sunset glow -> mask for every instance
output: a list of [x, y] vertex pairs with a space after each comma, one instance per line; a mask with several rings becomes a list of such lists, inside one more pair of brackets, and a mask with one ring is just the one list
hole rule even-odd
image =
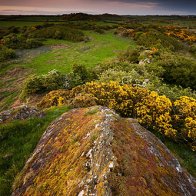
[[94, 14], [111, 13], [115, 14], [128, 15], [149, 15], [153, 14], [164, 15], [166, 14], [193, 15], [196, 13], [196, 2], [193, 0], [189, 0], [185, 1], [185, 0], [178, 1], [176, 0], [172, 1], [166, 0], [167, 1], [159, 0], [138, 0], [140, 1], [132, 0], [103, 0], [99, 1], [93, 0], [74, 0], [70, 1], [66, 0], [46, 0], [48, 1], [32, 0], [27, 1], [25, 0], [0, 0], [0, 14], [61, 14], [75, 12], [84, 12]]

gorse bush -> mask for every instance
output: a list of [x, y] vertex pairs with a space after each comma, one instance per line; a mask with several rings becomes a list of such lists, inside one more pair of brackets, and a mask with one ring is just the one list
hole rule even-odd
[[176, 129], [180, 130], [179, 135], [180, 133], [182, 137], [187, 139], [196, 141], [196, 100], [192, 98], [185, 96], [183, 96], [179, 98], [181, 99], [175, 101], [174, 104], [174, 120], [175, 124], [174, 124]]
[[187, 29], [179, 27], [172, 26], [168, 26], [164, 28], [165, 34], [169, 36], [178, 38], [183, 41], [190, 43], [196, 42], [196, 35], [192, 32], [187, 30]]
[[101, 82], [90, 82], [67, 91], [61, 91], [58, 95], [58, 91], [51, 92], [42, 99], [40, 106], [45, 107], [43, 106], [49, 107], [53, 105], [53, 101], [52, 103], [51, 100], [56, 100], [54, 105], [58, 105], [59, 101], [63, 100], [64, 104], [74, 103], [74, 99], [78, 108], [78, 105], [82, 107], [89, 104], [80, 104], [84, 101], [84, 97], [88, 97], [87, 102], [92, 105], [96, 103], [96, 104], [106, 106], [117, 111], [117, 112], [123, 116], [136, 118], [142, 125], [151, 130], [154, 130], [159, 132], [167, 137], [169, 137], [175, 140], [181, 140], [191, 143], [193, 150], [195, 147], [195, 143], [196, 139], [195, 136], [196, 108], [196, 100], [192, 98], [186, 97], [182, 97], [174, 102], [165, 96], [161, 96], [157, 93], [146, 89], [141, 87], [128, 85], [121, 85], [116, 82], [109, 82], [105, 83]]
[[171, 100], [175, 100], [180, 98], [182, 96], [186, 96], [196, 98], [196, 95], [194, 90], [193, 92], [191, 88], [182, 88], [181, 86], [173, 85], [172, 86], [164, 83], [158, 78], [157, 79], [153, 79], [153, 84], [152, 82], [148, 83], [146, 87], [150, 90], [153, 91], [158, 91], [160, 95], [165, 95], [171, 99]]
[[168, 37], [168, 36], [158, 31], [154, 30], [152, 30], [148, 31], [139, 33], [138, 32], [134, 38], [139, 45], [144, 46], [149, 48], [154, 47], [161, 49], [168, 49], [174, 51], [182, 50], [184, 47], [184, 46], [180, 41], [175, 38], [171, 37]]
[[144, 86], [150, 90], [156, 91], [163, 95], [167, 95], [170, 99], [174, 100], [184, 95], [192, 97], [196, 97], [195, 90], [196, 85], [195, 78], [196, 72], [195, 65], [196, 65], [193, 58], [186, 58], [181, 55], [170, 52], [160, 50], [156, 48], [152, 48], [148, 49], [139, 48], [137, 49], [130, 49], [124, 53], [126, 54], [130, 54], [135, 51], [138, 51], [137, 57], [135, 62], [140, 62], [138, 63], [130, 63], [129, 59], [133, 55], [126, 55], [109, 61], [98, 65], [92, 69], [96, 77], [94, 77], [102, 82], [106, 82], [111, 80], [116, 81], [122, 83], [134, 84], [140, 86]]
[[158, 130], [159, 131], [165, 135], [170, 137], [175, 138], [177, 132], [176, 130], [172, 128], [172, 120], [171, 115], [172, 107], [172, 103], [168, 97], [164, 96], [159, 96], [158, 93], [152, 91], [147, 97], [140, 102], [137, 103], [137, 118], [141, 124], [145, 126], [150, 129]]

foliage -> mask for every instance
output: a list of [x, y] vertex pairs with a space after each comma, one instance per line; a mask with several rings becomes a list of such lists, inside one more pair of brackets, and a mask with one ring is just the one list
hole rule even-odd
[[76, 30], [78, 29], [73, 29], [66, 26], [56, 25], [51, 25], [53, 26], [45, 27], [44, 27], [40, 29], [35, 29], [31, 30], [30, 35], [31, 37], [40, 38], [45, 38], [60, 39], [64, 40], [73, 41], [77, 42], [82, 41], [86, 38], [85, 37], [82, 31]]
[[[174, 102], [170, 100], [170, 99], [163, 95], [159, 96], [157, 92], [151, 91], [141, 87], [128, 85], [121, 85], [117, 82], [92, 82], [76, 87], [69, 91], [58, 91], [51, 92], [45, 96], [40, 105], [44, 106], [49, 107], [53, 105], [53, 101], [56, 100], [54, 105], [58, 105], [59, 99], [64, 100], [63, 103], [68, 105], [71, 103], [78, 103], [74, 105], [77, 107], [87, 105], [95, 104], [106, 106], [117, 111], [117, 112], [123, 116], [137, 118], [140, 123], [144, 126], [151, 130], [155, 130], [161, 133], [166, 136], [174, 139], [175, 140], [182, 140], [191, 142], [193, 144], [195, 140], [195, 118], [196, 110], [195, 112], [196, 103], [195, 99], [187, 97], [182, 97], [178, 100]], [[181, 129], [187, 134], [182, 134]]]
[[52, 106], [67, 105], [68, 103], [68, 101], [70, 97], [70, 92], [67, 90], [53, 90], [46, 94], [38, 104], [37, 106], [40, 108], [48, 108]]
[[3, 39], [1, 39], [1, 43], [7, 47], [9, 48], [16, 49], [20, 48], [21, 49], [25, 49], [36, 48], [42, 45], [42, 43], [37, 39], [33, 38], [29, 38], [21, 34], [15, 34], [13, 33], [3, 37]]
[[[182, 96], [182, 97], [174, 102], [174, 118], [175, 126], [182, 138], [196, 142], [196, 101], [195, 99], [186, 96]], [[196, 143], [194, 144], [196, 148]]]
[[124, 52], [119, 54], [118, 58], [120, 62], [124, 62], [126, 61], [130, 63], [138, 63], [139, 61], [140, 52], [139, 49], [129, 49]]
[[195, 90], [196, 88], [196, 77], [195, 79], [196, 71], [196, 64], [194, 60], [190, 58], [188, 58], [178, 55], [173, 55], [169, 54], [165, 53], [167, 54], [162, 54], [161, 60], [157, 62], [158, 65], [164, 68], [163, 77], [166, 82], [170, 84], [175, 84], [179, 85], [183, 87], [190, 87]]
[[78, 75], [81, 79], [82, 82], [84, 83], [88, 81], [89, 79], [89, 73], [84, 65], [75, 65], [77, 64], [73, 65], [72, 71], [75, 77], [76, 76]]
[[8, 48], [4, 46], [5, 47], [0, 47], [0, 62], [7, 60], [12, 59], [16, 57], [15, 51], [13, 49], [9, 48]]
[[148, 83], [146, 86], [149, 90], [154, 91], [160, 92], [158, 93], [161, 95], [165, 95], [171, 99], [171, 100], [175, 100], [180, 98], [182, 96], [187, 96], [191, 97], [196, 98], [196, 94], [194, 90], [193, 92], [192, 89], [188, 88], [183, 88], [180, 86], [173, 85], [169, 85], [164, 83], [158, 78], [156, 79], [154, 78], [152, 82]]
[[150, 47], [156, 47], [162, 49], [166, 48], [170, 50], [175, 51], [183, 49], [183, 44], [179, 42], [176, 38], [170, 37], [169, 37], [158, 31], [153, 30], [150, 31], [144, 32], [140, 34], [137, 34], [137, 36], [135, 38], [138, 44], [143, 46]]
[[195, 58], [196, 56], [196, 45], [192, 45], [190, 48], [189, 52], [191, 52], [194, 56]]
[[172, 104], [170, 100], [165, 96], [159, 96], [158, 93], [152, 91], [147, 97], [137, 104], [137, 110], [136, 108], [137, 116], [137, 117], [140, 123], [146, 126], [147, 128], [157, 130], [163, 133], [164, 135], [175, 138], [176, 134], [176, 129], [175, 131], [172, 127], [171, 120], [171, 115], [170, 115], [172, 108]]
[[73, 107], [74, 108], [90, 107], [91, 106], [97, 105], [96, 100], [97, 102], [97, 100], [96, 96], [95, 98], [93, 94], [81, 93], [77, 95], [70, 101], [69, 106]]
[[135, 32], [134, 29], [131, 29], [122, 27], [118, 27], [115, 32], [115, 34], [117, 34], [124, 37], [130, 37], [130, 38], [135, 36]]
[[107, 70], [101, 74], [100, 75], [98, 79], [101, 82], [106, 82], [115, 81], [119, 83], [123, 83], [124, 79], [126, 79], [129, 74], [130, 73], [125, 72], [125, 71], [110, 69]]
[[25, 83], [24, 86], [21, 97], [24, 97], [28, 95], [34, 94], [38, 93], [37, 94], [41, 93], [46, 92], [57, 89], [66, 88], [66, 79], [65, 75], [64, 75], [59, 72], [55, 70], [51, 70], [53, 71], [47, 72], [49, 73], [44, 75], [38, 76], [34, 75], [28, 78]]
[[189, 42], [189, 43], [196, 42], [196, 35], [193, 33], [192, 33], [186, 29], [180, 27], [170, 26], [166, 26], [165, 29], [165, 34], [169, 36], [175, 37], [181, 39], [182, 41]]

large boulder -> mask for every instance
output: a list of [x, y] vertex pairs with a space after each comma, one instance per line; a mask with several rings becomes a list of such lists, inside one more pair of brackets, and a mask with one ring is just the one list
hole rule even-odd
[[48, 127], [37, 146], [34, 152], [15, 182], [12, 195], [64, 195], [68, 196], [79, 195], [79, 196], [86, 195], [131, 195], [135, 196], [140, 195], [165, 195], [169, 196], [192, 195], [196, 195], [195, 181], [180, 165], [178, 161], [170, 152], [164, 144], [151, 133], [138, 124], [135, 119], [122, 118], [110, 109], [99, 106], [94, 106], [89, 108], [75, 109], [65, 113]]

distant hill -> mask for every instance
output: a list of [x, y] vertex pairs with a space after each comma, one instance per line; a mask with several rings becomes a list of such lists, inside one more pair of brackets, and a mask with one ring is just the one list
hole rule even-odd
[[62, 15], [64, 19], [69, 20], [121, 20], [127, 18], [119, 15], [112, 14], [109, 14], [105, 13], [107, 14], [97, 15], [92, 15], [84, 13], [73, 13], [69, 14], [66, 14]]

